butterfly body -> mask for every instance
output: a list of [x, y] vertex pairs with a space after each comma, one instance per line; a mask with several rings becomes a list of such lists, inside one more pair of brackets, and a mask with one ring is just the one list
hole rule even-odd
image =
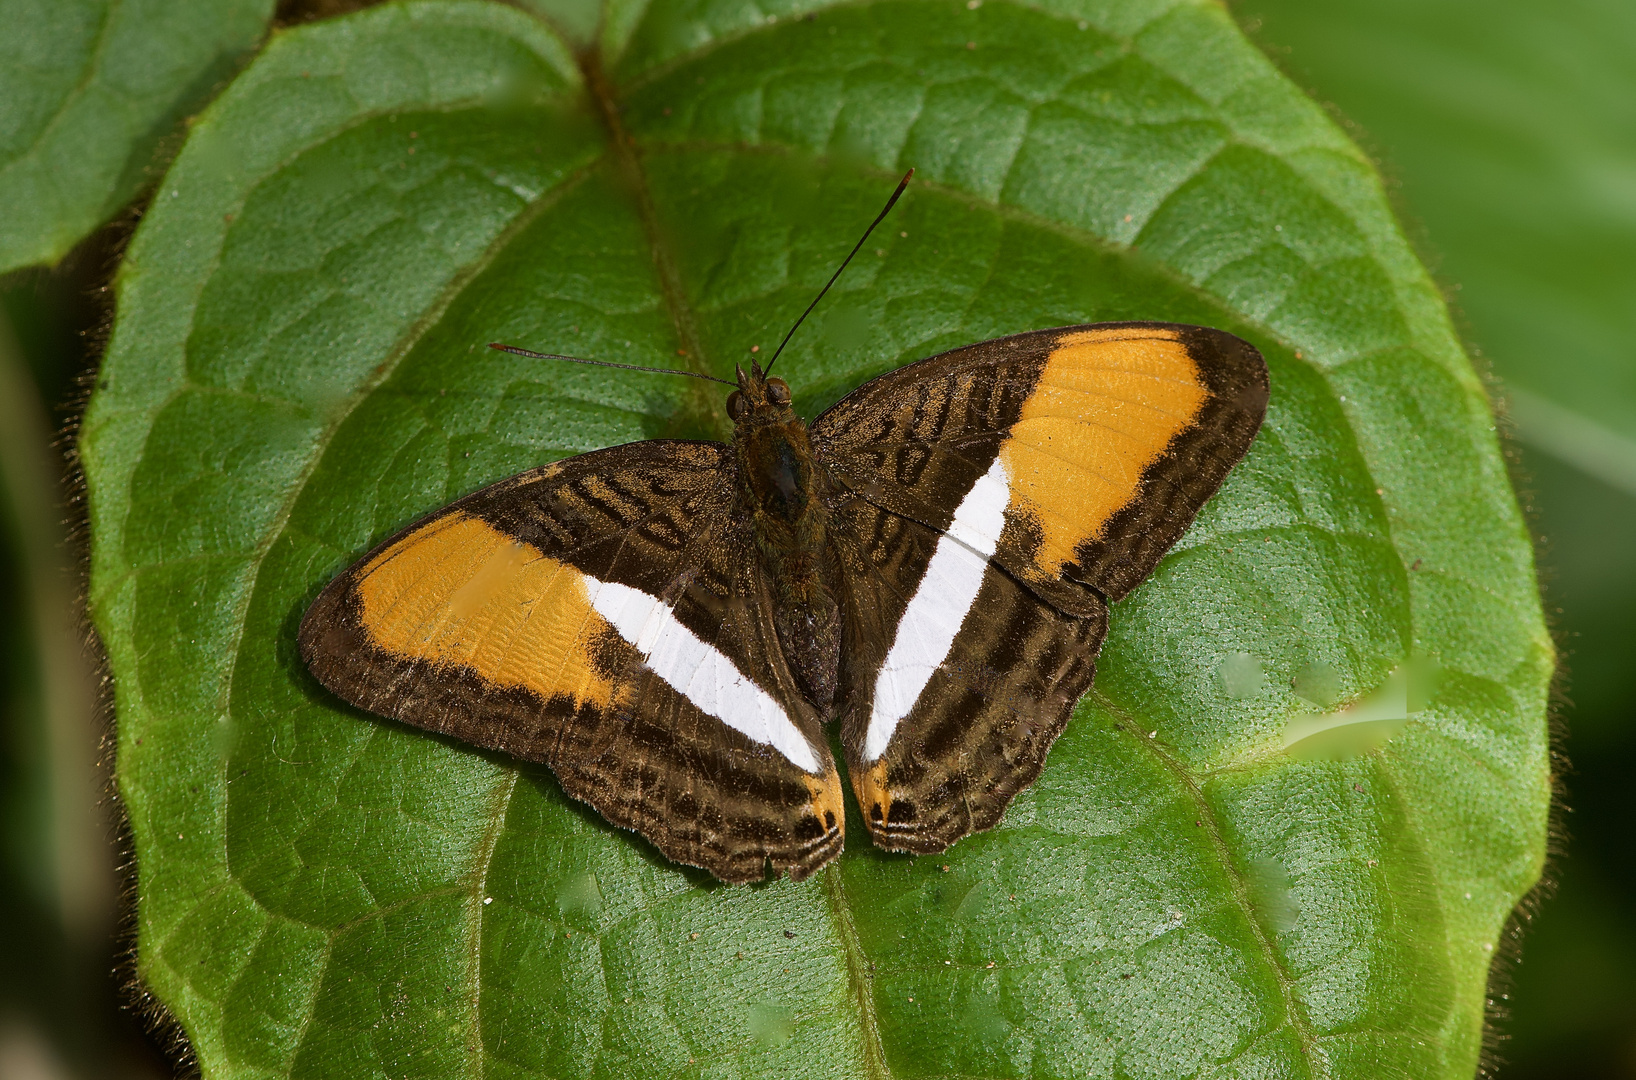
[[826, 713], [834, 703], [841, 650], [841, 618], [833, 580], [834, 564], [829, 556], [826, 526], [833, 485], [821, 463], [815, 460], [807, 427], [794, 411], [787, 383], [765, 377], [758, 367], [738, 372], [740, 388], [729, 401], [729, 416], [735, 421], [734, 446], [740, 502], [734, 513], [752, 522], [755, 546], [773, 593], [777, 638], [799, 687], [817, 708]]
[[862, 386], [807, 425], [793, 411], [788, 386], [752, 367], [727, 401], [733, 444], [656, 440], [591, 452], [495, 483], [400, 531], [335, 579], [309, 608], [298, 635], [302, 655], [321, 684], [360, 708], [551, 767], [568, 793], [650, 840], [667, 856], [735, 882], [761, 879], [769, 866], [799, 880], [840, 853], [844, 829], [842, 783], [823, 726], [837, 719], [851, 785], [873, 842], [887, 849], [932, 852], [997, 823], [1012, 798], [1032, 781], [1093, 677], [1109, 608], [1149, 573], [1250, 445], [1267, 406], [1266, 366], [1252, 346], [1222, 331], [1150, 322], [1047, 329], [967, 346], [890, 372]]

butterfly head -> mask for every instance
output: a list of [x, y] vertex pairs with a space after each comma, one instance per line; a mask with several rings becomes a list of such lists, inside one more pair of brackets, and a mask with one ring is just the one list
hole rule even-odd
[[726, 407], [729, 418], [738, 426], [786, 423], [793, 418], [791, 389], [782, 379], [766, 376], [757, 364], [753, 363], [748, 373], [741, 366], [736, 369], [738, 388], [728, 396]]

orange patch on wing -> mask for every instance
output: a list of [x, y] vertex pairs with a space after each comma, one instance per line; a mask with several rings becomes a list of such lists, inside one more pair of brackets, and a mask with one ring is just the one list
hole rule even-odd
[[[887, 764], [884, 758], [879, 760], [865, 772], [852, 774], [854, 791], [866, 822], [884, 822], [889, 819], [892, 800], [887, 781]], [[879, 819], [875, 817], [874, 810], [877, 805], [880, 811]]]
[[606, 706], [612, 697], [612, 683], [593, 666], [587, 652], [591, 637], [606, 624], [590, 607], [582, 574], [468, 514], [454, 513], [410, 534], [376, 556], [360, 571], [355, 586], [365, 630], [374, 645], [389, 652], [431, 662], [466, 666], [494, 685], [529, 689], [542, 697], [565, 696]]
[[1099, 536], [1111, 517], [1138, 496], [1142, 472], [1162, 456], [1175, 436], [1192, 424], [1209, 394], [1189, 353], [1174, 331], [1155, 328], [1118, 328], [1076, 332], [1061, 337], [1001, 451], [1010, 478], [1011, 512], [1021, 512], [1037, 525], [1042, 537], [1036, 568], [1044, 576], [1057, 576], [1083, 540]]
[[813, 811], [817, 819], [828, 828], [844, 828], [844, 806], [838, 772], [832, 765], [826, 777], [821, 780], [802, 774], [802, 779], [809, 791]]

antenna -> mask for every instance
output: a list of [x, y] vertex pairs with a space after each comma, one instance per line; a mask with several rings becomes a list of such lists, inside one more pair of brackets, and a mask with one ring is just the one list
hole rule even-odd
[[534, 359], [555, 359], [589, 365], [600, 366], [652, 373], [678, 375], [703, 379], [735, 387], [736, 383], [692, 371], [659, 368], [573, 357], [559, 354], [540, 353], [501, 343], [490, 342], [488, 348]]
[[807, 316], [812, 311], [856, 255], [872, 232], [888, 214], [903, 193], [914, 172], [912, 167], [903, 177], [881, 211], [864, 232], [860, 239], [846, 258], [791, 328], [778, 347], [763, 374], [770, 374], [773, 366], [785, 346]]

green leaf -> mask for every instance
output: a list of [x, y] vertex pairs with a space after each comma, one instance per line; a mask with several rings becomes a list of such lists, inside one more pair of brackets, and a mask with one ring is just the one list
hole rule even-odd
[[54, 263], [87, 233], [102, 224], [156, 177], [166, 137], [231, 76], [241, 57], [262, 38], [274, 0], [0, 0], [0, 175], [0, 273], [36, 263]]
[[[1486, 974], [1501, 925], [1540, 872], [1549, 794], [1544, 697], [1554, 658], [1486, 399], [1364, 156], [1206, 1], [1035, 5], [887, 0], [758, 11], [722, 0], [609, 5], [584, 68], [548, 23], [502, 5], [445, 2], [389, 6], [281, 36], [198, 122], [128, 253], [114, 335], [82, 437], [94, 526], [92, 605], [117, 678], [120, 780], [138, 850], [140, 971], [190, 1035], [207, 1075], [802, 1076], [1470, 1076], [1480, 1048]], [[1001, 827], [919, 861], [874, 851], [854, 820], [848, 853], [810, 881], [733, 889], [673, 865], [561, 794], [552, 776], [340, 708], [301, 668], [292, 639], [303, 608], [329, 577], [406, 520], [524, 467], [627, 439], [726, 430], [718, 395], [673, 380], [522, 360], [483, 349], [490, 339], [623, 362], [690, 365], [719, 374], [779, 339], [908, 165], [918, 182], [779, 365], [809, 416], [869, 376], [947, 347], [1031, 328], [1132, 317], [1210, 323], [1248, 336], [1268, 355], [1273, 401], [1257, 446], [1156, 574], [1116, 611], [1095, 690]], [[1350, 755], [1286, 755], [1290, 722], [1374, 697], [1397, 668], [1423, 658], [1440, 666], [1437, 691], [1378, 749]]]

